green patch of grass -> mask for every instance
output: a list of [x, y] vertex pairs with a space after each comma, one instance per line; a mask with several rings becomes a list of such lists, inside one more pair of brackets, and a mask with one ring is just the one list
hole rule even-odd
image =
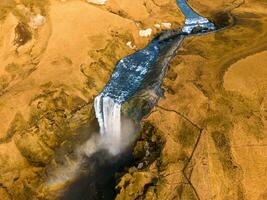
[[94, 79], [90, 76], [88, 76], [87, 79], [87, 85], [89, 89], [95, 88], [96, 86]]
[[73, 63], [71, 59], [67, 57], [64, 57], [64, 62], [68, 64], [68, 65], [72, 65]]
[[176, 191], [180, 200], [182, 198], [183, 188], [183, 184], [179, 184], [176, 188]]

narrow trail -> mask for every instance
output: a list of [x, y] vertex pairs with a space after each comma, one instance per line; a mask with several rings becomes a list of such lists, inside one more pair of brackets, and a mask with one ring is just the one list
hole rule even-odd
[[196, 142], [193, 147], [193, 149], [190, 155], [188, 160], [182, 170], [182, 172], [185, 178], [190, 186], [194, 192], [198, 200], [201, 200], [198, 193], [196, 189], [191, 181], [191, 177], [187, 176], [186, 171], [192, 160], [198, 146], [201, 139], [202, 135], [204, 131], [204, 128], [201, 127], [191, 120], [186, 116], [180, 112], [177, 111], [172, 109], [168, 109], [158, 105], [156, 107], [167, 112], [172, 112], [176, 114], [186, 121], [188, 122], [194, 127], [199, 130], [199, 132], [198, 136], [196, 140]]
[[[183, 175], [194, 192], [197, 199], [200, 200], [202, 200], [201, 199], [196, 189], [191, 181], [191, 177], [192, 171], [189, 176], [188, 176], [186, 172], [195, 154], [197, 148], [200, 142], [200, 141], [205, 129], [200, 126], [196, 123], [189, 119], [190, 118], [179, 112], [173, 109], [164, 108], [164, 107], [157, 105], [155, 106], [160, 109], [168, 112], [172, 112], [176, 114], [186, 121], [199, 130], [199, 133], [188, 160], [182, 170]], [[241, 2], [235, 5], [231, 8], [230, 8], [228, 12], [230, 13], [231, 21], [231, 22], [228, 26], [224, 27], [205, 33], [192, 34], [187, 36], [188, 37], [193, 37], [200, 36], [208, 34], [213, 34], [220, 31], [230, 28], [235, 25], [234, 18], [231, 12], [235, 9], [236, 9], [245, 4], [245, 0], [241, 0]]]

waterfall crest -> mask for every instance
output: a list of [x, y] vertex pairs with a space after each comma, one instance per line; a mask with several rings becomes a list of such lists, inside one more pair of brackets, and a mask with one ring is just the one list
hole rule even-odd
[[[158, 40], [153, 40], [148, 46], [124, 58], [118, 62], [114, 71], [108, 83], [104, 88], [102, 92], [95, 98], [94, 103], [95, 113], [99, 124], [100, 130], [100, 136], [104, 142], [103, 146], [111, 152], [109, 153], [115, 154], [119, 153], [121, 149], [125, 147], [128, 142], [123, 141], [126, 136], [126, 139], [131, 131], [131, 127], [130, 123], [124, 124], [126, 130], [122, 135], [121, 112], [121, 107], [124, 102], [131, 97], [139, 90], [148, 74], [152, 69], [153, 65], [156, 61], [159, 55], [160, 47]], [[124, 122], [128, 119], [124, 119]]]
[[111, 154], [116, 154], [120, 151], [121, 129], [121, 104], [120, 104], [116, 102], [111, 98], [107, 96], [100, 95], [95, 98], [94, 105], [96, 116], [97, 117], [100, 128], [100, 135], [106, 140], [104, 140]]

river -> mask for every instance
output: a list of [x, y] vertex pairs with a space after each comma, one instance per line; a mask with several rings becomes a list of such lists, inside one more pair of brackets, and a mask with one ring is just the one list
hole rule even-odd
[[86, 173], [75, 181], [67, 190], [61, 199], [66, 200], [113, 199], [115, 195], [115, 183], [114, 174], [119, 171], [130, 161], [131, 149], [129, 146], [133, 145], [134, 141], [133, 137], [128, 137], [129, 131], [135, 134], [136, 129], [129, 130], [131, 120], [135, 126], [139, 125], [142, 118], [149, 113], [163, 95], [161, 86], [169, 64], [171, 60], [176, 54], [183, 40], [189, 35], [200, 34], [216, 30], [215, 25], [207, 19], [199, 15], [190, 8], [185, 0], [177, 0], [177, 4], [185, 16], [185, 23], [181, 30], [175, 30], [165, 31], [156, 36], [146, 47], [118, 61], [109, 81], [102, 91], [95, 99], [94, 104], [96, 117], [99, 123], [100, 141], [105, 141], [99, 143], [100, 147], [97, 152], [93, 153], [87, 160], [83, 167], [91, 169]]
[[[174, 56], [182, 41], [187, 35], [198, 34], [216, 30], [215, 25], [205, 18], [199, 15], [189, 7], [185, 0], [177, 0], [177, 4], [183, 13], [186, 19], [183, 28], [179, 31], [167, 31], [160, 34], [155, 38], [144, 48], [124, 58], [118, 62], [112, 75], [109, 81], [101, 93], [95, 98], [95, 102], [94, 104], [96, 116], [98, 120], [100, 129], [100, 134], [111, 142], [108, 146], [112, 145], [119, 148], [111, 148], [110, 151], [112, 154], [116, 154], [120, 152], [120, 141], [123, 133], [122, 126], [122, 108], [123, 104], [131, 99], [146, 87], [147, 91], [153, 91], [151, 96], [161, 96], [160, 88], [171, 57]], [[158, 98], [154, 98], [150, 104], [154, 104], [158, 102]], [[134, 116], [125, 116], [131, 118]], [[129, 112], [137, 112], [132, 110]], [[156, 82], [160, 84], [155, 84]]]

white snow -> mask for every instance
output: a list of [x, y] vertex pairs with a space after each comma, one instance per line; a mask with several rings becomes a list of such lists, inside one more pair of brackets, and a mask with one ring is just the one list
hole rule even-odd
[[29, 21], [29, 26], [33, 28], [34, 29], [36, 29], [41, 26], [46, 22], [46, 18], [43, 16], [39, 14], [31, 18], [30, 23]]
[[135, 49], [136, 47], [136, 45], [133, 45], [131, 41], [129, 41], [125, 44], [132, 49]]
[[147, 28], [149, 29], [141, 30], [139, 32], [139, 36], [144, 37], [149, 37], [152, 33], [152, 29], [151, 28]]
[[167, 29], [171, 29], [172, 24], [167, 22], [162, 22], [164, 23], [161, 23], [163, 27]]
[[88, 3], [92, 3], [100, 5], [104, 5], [107, 1], [108, 0], [87, 0]]
[[155, 28], [160, 29], [161, 27], [161, 25], [159, 24], [155, 24], [154, 27], [157, 27]]

